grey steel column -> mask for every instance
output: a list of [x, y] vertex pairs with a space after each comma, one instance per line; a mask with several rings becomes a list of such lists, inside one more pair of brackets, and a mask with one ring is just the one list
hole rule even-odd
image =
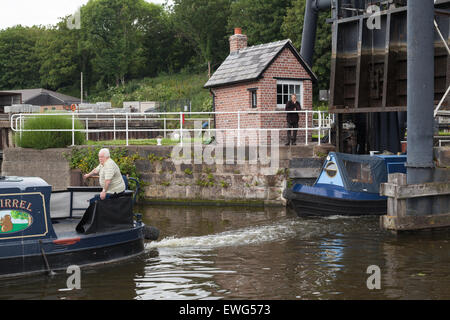
[[315, 6], [315, 0], [306, 0], [306, 5], [305, 12], [303, 29], [302, 38], [301, 50], [300, 54], [308, 65], [312, 67], [316, 35], [318, 14], [318, 11]]
[[[430, 0], [408, 0], [407, 7], [407, 111], [407, 183], [412, 184], [430, 182], [433, 178], [433, 118], [434, 94], [434, 2]], [[418, 199], [421, 201], [409, 201], [407, 207], [407, 213], [414, 215], [431, 214], [431, 200], [425, 199]]]
[[319, 10], [326, 10], [331, 8], [331, 0], [306, 0], [306, 4], [302, 37], [301, 51], [300, 53], [303, 58], [308, 65], [312, 67], [313, 62], [313, 58], [316, 36], [317, 27], [317, 23]]

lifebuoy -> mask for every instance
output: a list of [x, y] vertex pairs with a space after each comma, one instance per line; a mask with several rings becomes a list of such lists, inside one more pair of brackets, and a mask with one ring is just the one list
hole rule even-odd
[[71, 109], [73, 112], [76, 111], [76, 106], [77, 105], [73, 104], [71, 105]]

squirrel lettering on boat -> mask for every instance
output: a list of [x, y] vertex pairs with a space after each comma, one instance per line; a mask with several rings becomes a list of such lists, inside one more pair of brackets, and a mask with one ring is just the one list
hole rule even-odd
[[0, 220], [0, 225], [2, 226], [1, 228], [1, 232], [8, 232], [12, 230], [13, 226], [10, 215], [6, 215], [1, 219]]

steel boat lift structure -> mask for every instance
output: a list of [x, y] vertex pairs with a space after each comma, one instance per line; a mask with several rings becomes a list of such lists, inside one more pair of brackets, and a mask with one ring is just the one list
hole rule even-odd
[[[448, 214], [450, 199], [447, 195], [449, 172], [435, 167], [433, 156], [433, 136], [435, 124], [434, 117], [438, 111], [449, 107], [448, 100], [450, 89], [450, 51], [449, 47], [450, 27], [450, 0], [307, 0], [304, 23], [301, 54], [306, 62], [312, 66], [318, 14], [322, 10], [331, 10], [332, 42], [329, 112], [336, 114], [336, 151], [352, 154], [367, 154], [373, 150], [397, 153], [401, 150], [401, 141], [405, 139], [406, 128], [408, 148], [405, 166], [407, 184], [414, 188], [438, 190], [423, 196], [413, 195], [413, 199], [406, 200], [406, 214], [413, 216], [407, 224], [414, 225], [417, 216]], [[387, 212], [395, 217], [388, 217], [383, 225], [391, 224], [391, 219], [397, 219], [393, 204]], [[294, 186], [292, 191], [301, 190], [300, 186]], [[430, 194], [440, 196], [432, 198]], [[445, 216], [443, 220], [450, 220]]]
[[[331, 68], [329, 100], [329, 112], [336, 114], [336, 143], [337, 151], [349, 153], [367, 154], [373, 150], [381, 151], [388, 150], [393, 153], [401, 152], [401, 141], [405, 140], [405, 131], [407, 126], [408, 85], [412, 86], [410, 91], [418, 93], [419, 103], [423, 105], [425, 97], [420, 92], [420, 84], [414, 85], [411, 75], [408, 71], [407, 53], [413, 49], [408, 47], [408, 27], [407, 23], [408, 1], [410, 6], [415, 2], [419, 5], [434, 1], [430, 0], [307, 0], [302, 38], [301, 55], [308, 64], [312, 67], [317, 25], [317, 18], [320, 11], [331, 11], [331, 15], [332, 41]], [[450, 27], [449, 20], [450, 0], [435, 0], [432, 14], [434, 19], [433, 34], [424, 37], [418, 41], [418, 54], [414, 54], [412, 63], [420, 81], [431, 87], [433, 106], [439, 105], [441, 110], [448, 107], [448, 89], [450, 84], [449, 31]], [[427, 126], [435, 126], [431, 115], [427, 119]], [[424, 118], [414, 115], [413, 120], [423, 123]], [[408, 141], [416, 133], [409, 130]], [[415, 19], [417, 28], [420, 28], [420, 19]], [[424, 60], [420, 58], [426, 52], [429, 57]], [[344, 125], [350, 122], [354, 124], [354, 128]], [[428, 11], [420, 9], [420, 14], [423, 15]]]

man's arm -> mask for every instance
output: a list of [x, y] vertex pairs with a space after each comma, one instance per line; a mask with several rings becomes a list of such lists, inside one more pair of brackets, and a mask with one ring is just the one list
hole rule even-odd
[[98, 174], [98, 172], [97, 168], [94, 168], [90, 173], [83, 175], [83, 178], [86, 179], [90, 177], [95, 174]]
[[111, 180], [109, 180], [105, 179], [104, 186], [104, 187], [101, 193], [100, 192], [100, 196], [101, 200], [104, 200], [106, 196], [106, 194], [109, 188], [110, 182], [111, 184]]

